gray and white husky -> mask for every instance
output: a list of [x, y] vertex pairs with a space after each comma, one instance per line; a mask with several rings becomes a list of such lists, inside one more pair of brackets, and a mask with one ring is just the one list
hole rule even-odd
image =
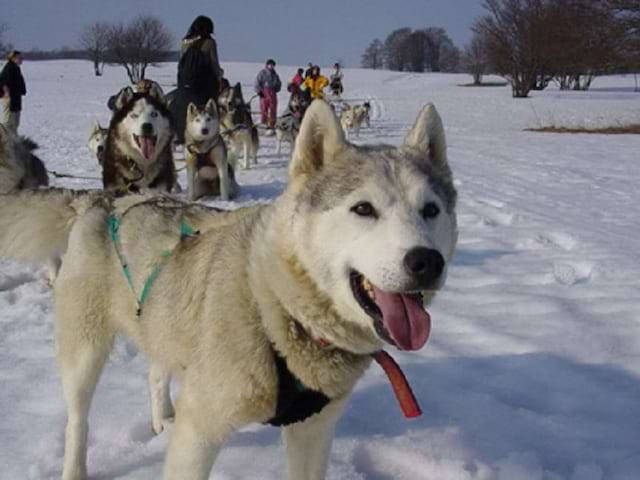
[[94, 157], [102, 167], [103, 161], [105, 148], [108, 135], [108, 128], [103, 128], [97, 120], [93, 127], [89, 138], [88, 145], [89, 149]]
[[243, 168], [248, 169], [252, 165], [257, 165], [257, 154], [259, 147], [259, 138], [257, 128], [254, 124], [251, 116], [250, 105], [245, 102], [243, 97], [240, 83], [236, 83], [235, 86], [225, 89], [218, 98], [218, 104], [220, 111], [220, 119], [224, 137], [232, 156], [236, 158], [243, 157]]
[[47, 186], [49, 182], [47, 171], [41, 159], [35, 155], [34, 151], [38, 149], [38, 145], [27, 137], [18, 136], [0, 123], [0, 194], [23, 189]]
[[[347, 142], [335, 114], [324, 101], [315, 101], [305, 115], [289, 167], [289, 186], [273, 203], [223, 212], [161, 196], [135, 195], [112, 197], [109, 192], [78, 193], [69, 191], [23, 192], [0, 199], [0, 254], [28, 259], [42, 259], [66, 251], [55, 287], [57, 356], [68, 410], [63, 480], [86, 479], [88, 412], [98, 378], [118, 332], [132, 337], [149, 358], [153, 429], [159, 434], [175, 413], [164, 469], [164, 480], [207, 480], [220, 448], [232, 432], [254, 421], [282, 426], [287, 453], [290, 480], [322, 480], [325, 476], [335, 425], [357, 381], [386, 344], [402, 350], [420, 350], [430, 333], [430, 317], [423, 307], [443, 285], [457, 240], [456, 193], [447, 160], [443, 127], [434, 106], [425, 106], [401, 146], [356, 146]], [[182, 380], [174, 412], [169, 395], [168, 379], [172, 373]]]
[[188, 199], [193, 201], [205, 195], [219, 195], [222, 200], [230, 200], [238, 194], [239, 188], [235, 180], [235, 165], [230, 164], [227, 160], [227, 149], [220, 133], [220, 122], [215, 102], [211, 98], [203, 108], [192, 103], [188, 104], [185, 133], [185, 158], [187, 166], [188, 188]]

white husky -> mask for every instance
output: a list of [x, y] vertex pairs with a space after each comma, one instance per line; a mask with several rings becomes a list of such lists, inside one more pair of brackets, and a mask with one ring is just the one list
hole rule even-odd
[[222, 200], [230, 200], [238, 194], [239, 187], [235, 180], [235, 165], [229, 163], [227, 157], [227, 150], [220, 133], [220, 122], [215, 101], [210, 99], [204, 107], [199, 107], [192, 103], [188, 104], [185, 134], [185, 157], [187, 165], [188, 185], [188, 199], [193, 201], [204, 195], [219, 195]]
[[108, 192], [80, 193], [57, 190], [6, 196], [0, 200], [0, 254], [29, 259], [43, 259], [67, 249], [55, 287], [57, 354], [68, 412], [63, 480], [86, 479], [88, 414], [95, 387], [117, 332], [131, 336], [149, 357], [153, 428], [159, 434], [174, 412], [168, 392], [168, 374], [178, 374], [181, 384], [164, 470], [164, 480], [206, 480], [217, 454], [230, 433], [254, 421], [283, 426], [290, 480], [322, 480], [325, 476], [334, 427], [356, 382], [386, 343], [406, 351], [422, 348], [430, 332], [430, 317], [422, 305], [442, 286], [456, 243], [456, 194], [446, 157], [443, 127], [433, 106], [425, 106], [402, 146], [354, 146], [345, 141], [338, 119], [326, 103], [316, 100], [305, 115], [290, 163], [290, 182], [285, 192], [272, 204], [221, 212], [159, 196], [133, 195], [112, 198]]

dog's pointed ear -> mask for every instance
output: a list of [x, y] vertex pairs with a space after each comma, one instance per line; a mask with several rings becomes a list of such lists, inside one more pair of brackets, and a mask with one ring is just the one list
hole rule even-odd
[[166, 104], [164, 93], [162, 89], [158, 83], [153, 81], [149, 90], [149, 96], [150, 96], [158, 101], [163, 104]]
[[434, 105], [430, 103], [425, 105], [419, 114], [414, 125], [405, 138], [402, 147], [417, 151], [423, 159], [436, 167], [446, 166], [447, 164], [445, 135], [442, 121]]
[[315, 100], [306, 111], [296, 139], [295, 146], [289, 168], [289, 174], [292, 179], [301, 176], [312, 175], [323, 168], [327, 163], [331, 161], [339, 150], [347, 146], [343, 131], [334, 112], [325, 100]]
[[93, 131], [92, 133], [98, 132], [102, 130], [102, 128], [98, 120], [95, 120], [94, 122]]
[[198, 109], [196, 105], [192, 102], [190, 102], [187, 108], [187, 112], [188, 116], [192, 117], [196, 115], [198, 113]]
[[115, 103], [116, 110], [120, 110], [133, 98], [134, 94], [133, 90], [129, 87], [124, 87], [126, 88], [121, 89], [117, 96]]
[[205, 109], [209, 114], [213, 116], [217, 116], [217, 107], [216, 103], [214, 99], [209, 99], [205, 105]]

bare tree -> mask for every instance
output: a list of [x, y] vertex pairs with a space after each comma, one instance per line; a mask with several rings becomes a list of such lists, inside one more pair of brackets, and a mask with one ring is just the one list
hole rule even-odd
[[107, 60], [107, 56], [109, 48], [109, 40], [110, 24], [103, 22], [95, 22], [85, 27], [82, 32], [80, 38], [80, 46], [86, 51], [89, 58], [93, 63], [95, 76], [102, 76], [104, 65]]
[[442, 70], [441, 59], [446, 50], [449, 50], [449, 54], [455, 48], [453, 43], [443, 28], [437, 27], [430, 27], [421, 31], [425, 34], [425, 47], [424, 52], [429, 71], [438, 72]]
[[390, 33], [386, 38], [384, 43], [385, 65], [389, 70], [400, 71], [404, 71], [409, 70], [409, 58], [406, 43], [412, 32], [410, 28], [400, 28]]
[[383, 67], [384, 55], [384, 46], [381, 40], [376, 38], [369, 45], [363, 54], [361, 58], [361, 66], [364, 68], [376, 69], [380, 69]]
[[5, 44], [4, 39], [4, 35], [8, 30], [9, 28], [7, 23], [1, 22], [0, 25], [0, 55], [4, 55], [9, 49], [9, 45]]
[[167, 27], [157, 17], [141, 15], [135, 18], [127, 25], [121, 23], [112, 26], [109, 30], [108, 40], [111, 62], [124, 67], [131, 82], [135, 83], [145, 77], [146, 70], [149, 65], [154, 65], [168, 58], [169, 52], [173, 42], [173, 38]]
[[488, 61], [485, 44], [481, 35], [477, 33], [475, 33], [472, 38], [471, 42], [464, 48], [462, 60], [465, 71], [471, 74], [473, 78], [473, 85], [482, 85], [482, 79], [488, 69]]
[[608, 4], [609, 8], [621, 30], [623, 38], [620, 50], [623, 59], [622, 66], [629, 71], [633, 71], [635, 76], [636, 84], [636, 91], [640, 91], [640, 87], [638, 83], [638, 73], [640, 70], [640, 0], [608, 0]]
[[527, 97], [531, 89], [535, 87], [539, 77], [546, 69], [546, 63], [548, 59], [548, 50], [546, 18], [547, 12], [545, 0], [485, 0], [484, 7], [488, 14], [476, 21], [472, 29], [477, 34], [481, 35], [485, 42], [488, 59], [497, 73], [505, 77], [511, 85], [513, 97], [518, 98]]

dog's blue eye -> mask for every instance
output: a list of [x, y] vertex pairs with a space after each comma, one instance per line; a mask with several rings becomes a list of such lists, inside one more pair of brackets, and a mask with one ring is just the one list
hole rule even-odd
[[134, 113], [131, 113], [130, 116], [133, 119], [137, 119], [139, 115]]
[[158, 117], [158, 113], [154, 111], [153, 112], [152, 111], [150, 115], [153, 119], [154, 118]]
[[351, 208], [351, 211], [360, 216], [365, 217], [372, 217], [377, 218], [378, 216], [376, 211], [372, 204], [368, 202], [364, 201], [365, 202], [360, 202], [355, 205]]
[[440, 209], [437, 204], [433, 202], [428, 202], [424, 207], [422, 211], [422, 214], [423, 218], [428, 219], [434, 218], [440, 213]]

